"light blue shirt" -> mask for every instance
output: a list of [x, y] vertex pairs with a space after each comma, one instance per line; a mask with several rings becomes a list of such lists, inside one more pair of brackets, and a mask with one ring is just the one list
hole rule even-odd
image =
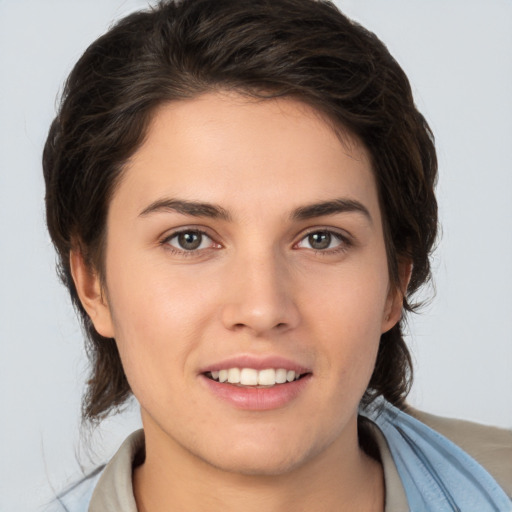
[[[388, 446], [406, 495], [410, 512], [512, 512], [512, 501], [491, 475], [467, 453], [448, 439], [426, 425], [383, 400], [378, 400], [368, 409], [359, 412], [369, 419], [382, 433]], [[98, 470], [94, 474], [79, 483], [55, 500], [44, 512], [88, 512], [89, 504], [95, 488], [104, 471]], [[121, 502], [129, 504], [111, 512], [137, 512], [131, 490], [126, 492], [126, 484], [124, 490], [112, 489], [112, 494], [131, 493]], [[125, 464], [129, 466], [124, 477], [131, 489], [131, 458]]]
[[452, 442], [426, 425], [388, 403], [379, 400], [370, 410], [362, 413], [374, 422], [382, 432], [387, 442], [405, 491], [411, 512], [512, 512], [512, 502], [491, 475], [474, 459]]

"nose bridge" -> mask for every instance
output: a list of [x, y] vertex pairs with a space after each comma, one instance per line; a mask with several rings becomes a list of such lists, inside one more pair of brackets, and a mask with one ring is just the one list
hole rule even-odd
[[284, 256], [273, 248], [260, 246], [238, 251], [230, 268], [228, 291], [223, 309], [223, 320], [226, 327], [230, 329], [238, 329], [245, 328], [256, 334], [261, 334], [277, 329], [282, 330], [296, 326], [299, 320], [299, 316], [292, 292], [291, 275]]

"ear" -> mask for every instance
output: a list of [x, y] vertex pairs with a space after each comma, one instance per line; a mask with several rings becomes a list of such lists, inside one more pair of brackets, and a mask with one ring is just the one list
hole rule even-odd
[[97, 272], [90, 268], [85, 262], [82, 253], [78, 250], [72, 250], [70, 254], [70, 265], [72, 277], [80, 300], [83, 306], [90, 318], [97, 332], [104, 337], [113, 338], [114, 332], [112, 320], [109, 307]]
[[388, 295], [384, 312], [381, 331], [382, 333], [386, 332], [396, 325], [396, 323], [400, 320], [402, 313], [403, 301], [412, 273], [413, 266], [410, 260], [399, 262], [399, 269], [398, 267], [400, 284], [399, 286], [391, 286]]

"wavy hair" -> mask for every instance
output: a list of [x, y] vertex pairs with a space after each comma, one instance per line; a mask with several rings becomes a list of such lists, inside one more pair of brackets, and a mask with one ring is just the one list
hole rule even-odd
[[[83, 402], [83, 419], [97, 421], [123, 404], [131, 393], [114, 340], [99, 336], [79, 300], [70, 271], [69, 252], [79, 246], [87, 264], [103, 275], [106, 218], [110, 200], [128, 159], [140, 147], [155, 109], [163, 103], [191, 98], [215, 90], [233, 90], [255, 98], [294, 97], [328, 116], [336, 126], [360, 139], [371, 155], [382, 213], [390, 279], [393, 285], [400, 286], [399, 261], [412, 261], [412, 274], [404, 300], [404, 312], [415, 309], [409, 298], [431, 277], [429, 257], [437, 232], [437, 203], [433, 193], [438, 169], [432, 132], [416, 108], [407, 76], [378, 37], [343, 15], [331, 2], [320, 0], [167, 0], [148, 10], [128, 15], [88, 47], [73, 69], [65, 85], [58, 113], [50, 128], [43, 155], [47, 225], [58, 254], [58, 269], [83, 323], [92, 370]], [[397, 406], [403, 406], [412, 378], [411, 358], [402, 335], [402, 320], [381, 337], [376, 366], [363, 399], [365, 405], [381, 395]]]

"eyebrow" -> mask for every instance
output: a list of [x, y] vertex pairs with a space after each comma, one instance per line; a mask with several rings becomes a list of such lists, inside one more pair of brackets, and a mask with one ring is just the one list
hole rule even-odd
[[[210, 203], [192, 201], [168, 198], [163, 198], [152, 203], [141, 212], [139, 216], [146, 216], [152, 213], [165, 212], [175, 212], [196, 217], [205, 217], [231, 221], [232, 217], [228, 211], [220, 206]], [[355, 212], [364, 215], [372, 224], [373, 220], [368, 210], [360, 201], [343, 198], [339, 198], [332, 200], [319, 202], [299, 207], [292, 212], [290, 217], [294, 220], [307, 220], [313, 218], [341, 213], [348, 213]]]
[[175, 212], [186, 215], [197, 217], [206, 217], [220, 219], [228, 221], [231, 221], [231, 216], [228, 211], [221, 207], [210, 203], [174, 199], [170, 198], [163, 198], [152, 203], [141, 212], [138, 216], [145, 216], [152, 213], [163, 212]]
[[363, 214], [372, 224], [373, 220], [368, 209], [360, 202], [356, 200], [344, 198], [337, 198], [339, 199], [330, 200], [303, 206], [298, 208], [292, 212], [292, 218], [295, 220], [305, 220], [313, 218], [341, 213], [351, 213], [353, 212]]

